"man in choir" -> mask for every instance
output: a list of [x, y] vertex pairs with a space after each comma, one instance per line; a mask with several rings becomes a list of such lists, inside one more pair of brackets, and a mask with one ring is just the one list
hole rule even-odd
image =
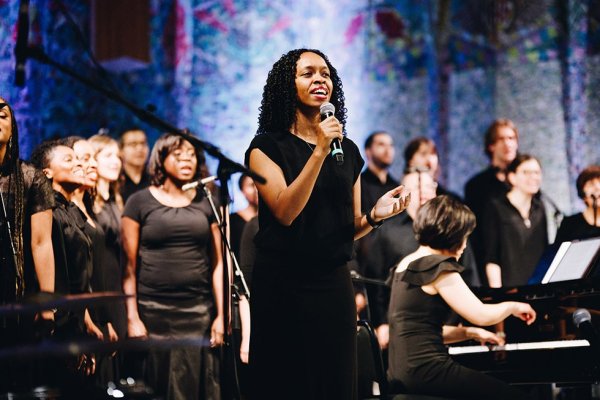
[[518, 150], [519, 133], [515, 124], [510, 119], [497, 119], [487, 128], [484, 139], [485, 143], [484, 150], [490, 161], [489, 166], [471, 178], [465, 185], [465, 203], [474, 213], [478, 222], [475, 232], [471, 236], [477, 262], [482, 273], [484, 265], [482, 244], [480, 239], [480, 223], [483, 216], [485, 206], [491, 199], [505, 196], [510, 188], [506, 176], [506, 170], [508, 166], [516, 157]]
[[[371, 210], [375, 203], [383, 194], [399, 185], [399, 182], [389, 174], [389, 169], [393, 163], [395, 155], [395, 150], [393, 140], [390, 134], [384, 131], [379, 130], [371, 133], [364, 142], [364, 151], [367, 159], [366, 168], [361, 174], [361, 207], [363, 212]], [[369, 253], [369, 249], [372, 242], [372, 236], [366, 236], [355, 242], [355, 250], [353, 258], [348, 264], [350, 269], [357, 270], [364, 275], [365, 267], [365, 260]], [[367, 302], [364, 292], [365, 289], [355, 284], [357, 309], [360, 314], [365, 309]]]
[[395, 152], [393, 140], [390, 134], [384, 131], [375, 131], [368, 136], [364, 145], [364, 151], [367, 158], [367, 165], [365, 169], [361, 174], [361, 205], [363, 212], [372, 208], [377, 200], [386, 192], [398, 186], [398, 181], [389, 174], [389, 170], [394, 160]]
[[122, 179], [121, 194], [123, 198], [124, 203], [130, 195], [150, 185], [150, 178], [146, 170], [146, 164], [149, 152], [147, 137], [144, 131], [138, 128], [129, 128], [122, 132], [120, 136], [119, 143], [122, 161]]

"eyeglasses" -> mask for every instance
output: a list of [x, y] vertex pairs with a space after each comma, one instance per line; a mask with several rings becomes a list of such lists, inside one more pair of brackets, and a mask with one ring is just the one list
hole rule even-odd
[[175, 151], [171, 153], [168, 155], [173, 157], [177, 160], [188, 159], [192, 159], [196, 158], [196, 154], [194, 150], [190, 150], [192, 151], [185, 151], [183, 152], [179, 151]]
[[123, 143], [123, 146], [126, 147], [136, 147], [141, 146], [146, 147], [147, 145], [147, 141], [134, 141], [130, 142], [127, 142]]
[[517, 170], [517, 172], [529, 177], [534, 176], [541, 176], [542, 174], [543, 173], [539, 170]]

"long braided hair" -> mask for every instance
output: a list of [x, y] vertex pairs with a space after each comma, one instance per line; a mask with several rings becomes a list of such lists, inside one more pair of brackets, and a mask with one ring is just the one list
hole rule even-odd
[[330, 102], [335, 106], [335, 116], [345, 128], [346, 122], [346, 109], [342, 83], [337, 71], [331, 64], [325, 54], [318, 50], [305, 48], [292, 50], [282, 56], [273, 66], [267, 77], [267, 81], [264, 87], [262, 101], [259, 110], [258, 128], [257, 135], [268, 132], [287, 131], [296, 121], [296, 111], [298, 104], [297, 92], [295, 83], [296, 67], [297, 61], [304, 52], [312, 52], [322, 57], [329, 68], [333, 85], [333, 90]]
[[4, 107], [8, 109], [11, 119], [11, 136], [8, 142], [5, 155], [0, 167], [0, 175], [7, 176], [9, 180], [7, 198], [7, 218], [11, 217], [9, 204], [11, 199], [14, 199], [14, 210], [10, 224], [12, 231], [12, 243], [16, 253], [15, 278], [15, 294], [17, 298], [22, 297], [25, 289], [24, 272], [24, 253], [23, 236], [24, 214], [24, 195], [25, 189], [24, 178], [19, 157], [19, 143], [18, 128], [13, 110], [7, 102], [0, 97], [0, 103], [4, 103]]

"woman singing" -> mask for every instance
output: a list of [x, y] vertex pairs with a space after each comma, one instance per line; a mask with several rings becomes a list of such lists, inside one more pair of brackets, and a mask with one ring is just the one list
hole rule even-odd
[[[123, 286], [126, 294], [138, 296], [127, 303], [128, 337], [148, 337], [157, 339], [210, 337], [213, 347], [223, 344], [222, 265], [220, 232], [207, 200], [200, 190], [182, 191], [182, 185], [200, 178], [204, 159], [189, 142], [174, 134], [165, 134], [157, 140], [151, 154], [149, 164], [152, 186], [135, 193], [127, 200], [122, 220], [122, 238], [126, 261], [126, 267]], [[168, 399], [219, 399], [218, 371], [215, 364], [215, 355], [210, 349], [198, 347], [150, 350], [146, 368], [146, 380], [158, 393]]]
[[533, 156], [526, 154], [519, 154], [507, 167], [507, 180], [511, 187], [508, 193], [504, 196], [491, 199], [486, 207], [480, 229], [483, 243], [486, 274], [490, 287], [526, 285], [534, 270], [548, 243], [546, 216], [543, 203], [536, 195], [540, 190], [542, 178], [542, 170], [539, 161]]
[[503, 382], [479, 372], [462, 366], [451, 359], [444, 344], [471, 339], [487, 342], [503, 344], [503, 340], [492, 333], [476, 327], [453, 327], [444, 325], [452, 309], [474, 325], [488, 326], [499, 322], [512, 315], [530, 324], [534, 322], [536, 313], [527, 303], [505, 302], [497, 304], [483, 304], [470, 290], [461, 277], [462, 266], [456, 262], [465, 248], [467, 238], [475, 226], [475, 216], [466, 206], [450, 196], [443, 195], [430, 200], [421, 207], [414, 222], [414, 231], [421, 247], [400, 261], [396, 269], [393, 281], [389, 312], [390, 327], [389, 366], [388, 375], [394, 391], [400, 389], [409, 393], [434, 395], [465, 399], [524, 399], [524, 394]]
[[[55, 269], [51, 236], [52, 224], [52, 208], [54, 204], [54, 198], [51, 186], [43, 174], [32, 166], [19, 159], [19, 139], [17, 123], [13, 111], [7, 101], [0, 97], [0, 304], [10, 303], [22, 300], [24, 295], [39, 291], [54, 292]], [[27, 360], [21, 363], [9, 358], [0, 361], [0, 392], [19, 391], [29, 387], [31, 383], [28, 378], [31, 363]], [[7, 347], [33, 339], [32, 318], [21, 316], [17, 318], [7, 317], [0, 317], [0, 343]], [[35, 318], [44, 322], [46, 334], [51, 327], [54, 316], [52, 311], [45, 311]]]
[[570, 241], [580, 239], [586, 239], [596, 237], [600, 237], [600, 165], [590, 165], [581, 172], [576, 180], [576, 184], [578, 195], [585, 204], [586, 208], [581, 212], [565, 218], [562, 222], [556, 236], [555, 243], [559, 244], [565, 241]]
[[[259, 231], [256, 237], [256, 257], [252, 280], [250, 362], [253, 399], [355, 399], [356, 311], [350, 274], [345, 265], [351, 256], [353, 240], [361, 237], [384, 220], [403, 211], [409, 200], [401, 186], [387, 192], [365, 216], [361, 214], [359, 174], [364, 163], [355, 144], [343, 136], [346, 113], [341, 80], [326, 56], [318, 50], [296, 49], [282, 56], [274, 65], [267, 78], [260, 111], [258, 132], [246, 153], [246, 164], [267, 179], [267, 184], [257, 184], [259, 195]], [[333, 139], [341, 140], [345, 160], [339, 166], [330, 154], [330, 145]], [[321, 121], [320, 105], [330, 101], [335, 107], [335, 115]]]
[[[0, 274], [0, 302], [12, 302], [23, 297], [26, 292], [31, 293], [39, 290], [47, 292], [54, 292], [54, 260], [52, 256], [51, 228], [52, 224], [52, 209], [54, 201], [51, 185], [41, 172], [19, 159], [19, 139], [17, 123], [12, 110], [6, 100], [0, 97], [0, 191], [1, 195], [0, 226], [0, 263], [5, 267]], [[53, 320], [52, 312], [44, 312], [42, 318]], [[7, 238], [10, 225], [11, 237]]]

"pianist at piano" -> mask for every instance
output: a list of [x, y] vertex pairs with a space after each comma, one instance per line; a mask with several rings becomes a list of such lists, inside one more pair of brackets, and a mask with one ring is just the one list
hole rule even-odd
[[433, 395], [464, 399], [523, 399], [527, 397], [524, 392], [500, 380], [477, 371], [464, 367], [451, 359], [444, 344], [448, 340], [457, 341], [475, 338], [494, 343], [501, 343], [502, 339], [482, 329], [443, 326], [452, 309], [474, 325], [490, 326], [512, 315], [532, 325], [537, 315], [528, 304], [520, 302], [504, 302], [497, 304], [484, 304], [472, 293], [459, 274], [463, 267], [456, 262], [464, 249], [467, 238], [475, 226], [475, 217], [467, 207], [449, 196], [438, 196], [421, 207], [413, 224], [420, 248], [400, 261], [394, 275], [389, 312], [390, 332], [388, 375], [392, 391]]

